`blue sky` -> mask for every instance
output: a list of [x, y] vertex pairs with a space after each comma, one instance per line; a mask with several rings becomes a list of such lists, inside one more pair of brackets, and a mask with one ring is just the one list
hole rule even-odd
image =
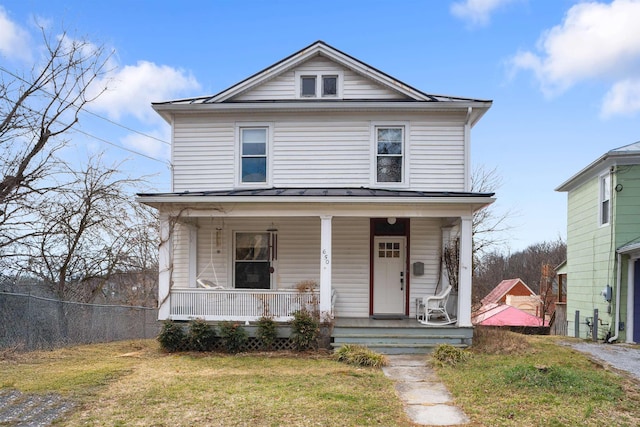
[[133, 174], [156, 174], [150, 181], [155, 191], [169, 190], [168, 144], [170, 128], [150, 109], [150, 102], [217, 93], [319, 39], [425, 92], [494, 100], [494, 105], [472, 131], [472, 163], [488, 169], [496, 168], [503, 181], [494, 209], [499, 212], [513, 211], [507, 249], [515, 252], [533, 243], [566, 237], [566, 195], [553, 189], [606, 151], [640, 140], [640, 7], [640, 0], [586, 1], [555, 0], [347, 1], [148, 1], [0, 0], [0, 66], [10, 70], [30, 70], [41, 41], [35, 21], [55, 32], [64, 27], [68, 32], [113, 49], [108, 93], [90, 108], [92, 112], [146, 135], [136, 133], [91, 115], [81, 115], [80, 129], [101, 139], [73, 133], [73, 148], [67, 154], [80, 163], [87, 155], [103, 150], [108, 161], [124, 161], [123, 168]]

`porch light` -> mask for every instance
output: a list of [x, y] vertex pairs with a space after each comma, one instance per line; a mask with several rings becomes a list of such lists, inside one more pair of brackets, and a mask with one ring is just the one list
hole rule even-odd
[[394, 225], [396, 222], [396, 218], [394, 217], [391, 217], [387, 218], [387, 221], [389, 225]]

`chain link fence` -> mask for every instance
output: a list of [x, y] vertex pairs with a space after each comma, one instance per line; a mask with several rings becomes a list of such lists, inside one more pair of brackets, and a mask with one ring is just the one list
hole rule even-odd
[[156, 338], [162, 325], [157, 321], [157, 309], [148, 307], [132, 306], [91, 304], [68, 302], [26, 294], [7, 292], [0, 292], [0, 349], [15, 348], [21, 350], [51, 349], [70, 345], [135, 339]]

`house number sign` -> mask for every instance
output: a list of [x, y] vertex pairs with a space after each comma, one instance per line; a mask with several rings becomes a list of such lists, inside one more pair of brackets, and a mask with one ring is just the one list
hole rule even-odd
[[326, 249], [323, 249], [322, 252], [322, 259], [324, 263], [328, 265], [330, 262], [329, 256]]

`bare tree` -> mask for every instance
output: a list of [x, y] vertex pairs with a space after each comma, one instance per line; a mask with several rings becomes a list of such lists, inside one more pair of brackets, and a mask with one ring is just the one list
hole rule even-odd
[[48, 284], [60, 299], [87, 302], [92, 302], [112, 275], [149, 262], [149, 254], [155, 251], [156, 240], [151, 227], [140, 225], [153, 221], [150, 210], [136, 203], [131, 196], [133, 186], [140, 186], [141, 180], [121, 176], [117, 167], [106, 167], [98, 156], [90, 160], [83, 171], [68, 170], [69, 182], [52, 190], [33, 215], [37, 215], [38, 233], [23, 243], [25, 249], [19, 262], [22, 270]]
[[96, 46], [85, 40], [75, 40], [66, 33], [54, 36], [41, 29], [44, 45], [43, 61], [33, 65], [30, 74], [10, 71], [0, 65], [0, 248], [13, 244], [23, 236], [33, 234], [29, 208], [32, 204], [31, 197], [37, 197], [51, 189], [42, 183], [49, 177], [57, 163], [54, 153], [67, 143], [63, 136], [78, 123], [79, 113], [105, 89], [97, 90], [92, 87], [104, 73], [109, 56], [101, 46]]
[[[505, 244], [506, 242], [504, 233], [510, 229], [509, 219], [515, 214], [511, 209], [503, 213], [497, 213], [494, 207], [490, 205], [475, 212], [472, 219], [473, 241], [473, 251], [475, 260], [495, 247]], [[502, 179], [495, 168], [487, 171], [482, 165], [475, 168], [472, 173], [471, 180], [471, 192], [488, 193], [495, 192], [502, 186]]]

